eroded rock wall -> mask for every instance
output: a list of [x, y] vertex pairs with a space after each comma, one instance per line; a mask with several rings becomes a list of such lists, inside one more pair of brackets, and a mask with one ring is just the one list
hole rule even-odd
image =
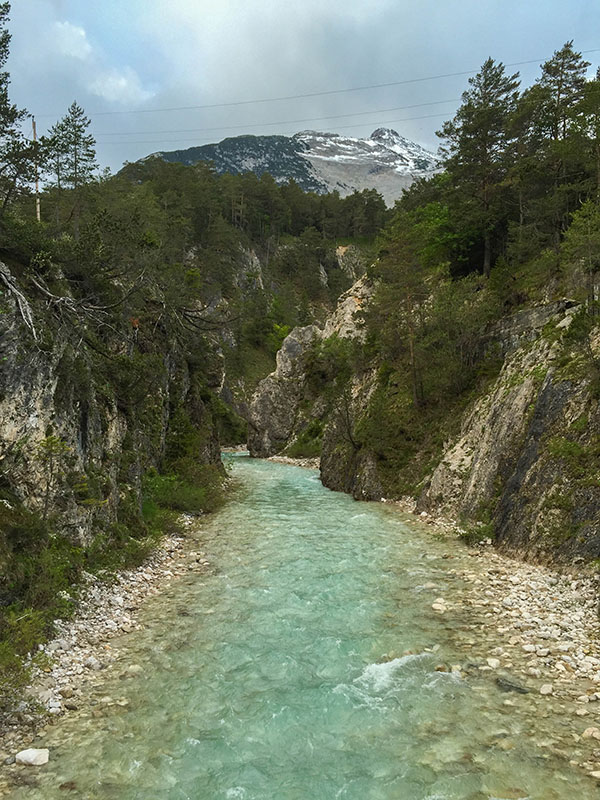
[[418, 500], [418, 509], [445, 513], [480, 523], [502, 545], [536, 558], [599, 558], [600, 550], [600, 413], [592, 366], [600, 354], [598, 336], [585, 337], [569, 346], [568, 331], [580, 308], [564, 303], [535, 309], [506, 320], [496, 333], [506, 352], [506, 360], [497, 380], [486, 395], [478, 399], [464, 417], [459, 439], [448, 444], [441, 459]]
[[312, 325], [304, 327], [294, 328], [286, 338], [277, 354], [276, 370], [261, 381], [254, 395], [249, 411], [248, 444], [251, 455], [258, 457], [267, 457], [281, 452], [293, 436], [298, 424], [298, 418], [306, 382], [305, 358], [313, 341], [321, 335], [320, 329]]
[[[173, 343], [158, 341], [155, 354], [141, 353], [136, 331], [132, 327], [129, 341], [122, 342], [117, 350], [86, 343], [95, 341], [84, 325], [74, 326], [67, 315], [62, 318], [37, 298], [31, 301], [5, 290], [1, 299], [0, 328], [0, 488], [3, 497], [14, 498], [29, 509], [56, 518], [58, 527], [76, 543], [87, 544], [102, 528], [120, 521], [126, 523], [141, 510], [141, 479], [147, 468], [158, 466], [164, 455], [166, 438], [174, 409], [183, 408], [194, 426], [203, 433], [197, 455], [199, 463], [220, 465], [219, 445], [209, 409], [199, 395], [188, 361]], [[4, 264], [2, 270], [18, 291], [18, 282]]]
[[341, 295], [335, 310], [328, 318], [323, 328], [312, 325], [293, 329], [284, 341], [277, 355], [276, 370], [260, 382], [250, 404], [248, 415], [249, 429], [248, 444], [251, 455], [258, 457], [267, 457], [283, 452], [314, 419], [322, 420], [326, 424], [330, 410], [322, 397], [311, 395], [307, 386], [307, 358], [315, 343], [336, 336], [342, 339], [361, 339], [364, 334], [355, 314], [369, 298], [373, 289], [365, 278], [360, 278], [348, 291]]

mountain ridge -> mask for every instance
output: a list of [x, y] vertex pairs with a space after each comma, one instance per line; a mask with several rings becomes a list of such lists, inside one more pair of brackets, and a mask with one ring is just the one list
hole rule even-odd
[[257, 136], [248, 134], [226, 138], [219, 142], [180, 150], [154, 152], [146, 158], [159, 157], [170, 162], [179, 162], [190, 165], [203, 161], [212, 162], [217, 172], [237, 174], [253, 172], [259, 176], [269, 172], [278, 184], [285, 183], [292, 179], [304, 190], [322, 194], [337, 190], [342, 197], [366, 189], [374, 189], [381, 193], [387, 205], [391, 206], [415, 180], [433, 175], [440, 167], [439, 159], [420, 145], [407, 139], [390, 128], [376, 128], [368, 138], [347, 137], [334, 133], [305, 130], [290, 136], [277, 135]]

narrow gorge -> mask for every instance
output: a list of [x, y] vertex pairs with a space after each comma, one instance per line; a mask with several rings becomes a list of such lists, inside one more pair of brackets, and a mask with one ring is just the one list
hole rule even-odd
[[[151, 1], [135, 12], [39, 0], [35, 14], [14, 8], [16, 53], [11, 57], [10, 2], [0, 2], [0, 796], [17, 800], [335, 800], [592, 800], [600, 785], [600, 82], [593, 41], [580, 52], [569, 39], [541, 64], [514, 50], [524, 76], [488, 57], [477, 72], [446, 64], [419, 72], [405, 58], [450, 37], [435, 15], [411, 10], [427, 32], [426, 45], [401, 46], [385, 36], [408, 35], [387, 3], [384, 26], [365, 49], [382, 9], [285, 8], [254, 16], [255, 7], [157, 10]], [[17, 94], [27, 84], [37, 99], [29, 112], [9, 99], [11, 65], [18, 66]], [[430, 83], [444, 79], [454, 101], [428, 95]], [[59, 105], [68, 89], [70, 104], [56, 122], [43, 108]], [[181, 26], [162, 47], [148, 45], [176, 21]], [[39, 18], [50, 21], [42, 41], [29, 33]], [[70, 95], [80, 91], [97, 111], [89, 115]], [[152, 20], [132, 47], [125, 33]], [[373, 72], [394, 54], [388, 80]], [[335, 54], [340, 43], [349, 48], [345, 67]], [[153, 62], [143, 80], [137, 75], [148, 55]], [[345, 134], [320, 129], [334, 119]]]

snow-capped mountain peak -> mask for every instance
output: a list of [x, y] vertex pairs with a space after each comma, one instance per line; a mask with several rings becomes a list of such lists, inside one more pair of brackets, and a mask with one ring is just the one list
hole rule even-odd
[[269, 172], [278, 183], [284, 183], [293, 178], [303, 189], [322, 193], [336, 190], [343, 196], [365, 189], [375, 189], [381, 193], [388, 205], [392, 205], [415, 179], [433, 174], [440, 168], [440, 162], [435, 155], [391, 129], [378, 127], [369, 137], [364, 139], [311, 130], [302, 131], [291, 137], [281, 136], [243, 136], [228, 138], [219, 143], [177, 151], [155, 153], [166, 160], [196, 163], [201, 160], [212, 161], [217, 171], [237, 174], [252, 171], [259, 175]]

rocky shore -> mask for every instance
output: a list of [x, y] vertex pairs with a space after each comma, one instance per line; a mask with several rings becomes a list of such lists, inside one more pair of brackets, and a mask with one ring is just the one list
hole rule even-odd
[[[448, 554], [448, 576], [460, 582], [459, 601], [448, 601], [434, 584], [424, 587], [430, 594], [432, 611], [447, 618], [469, 660], [462, 665], [440, 665], [440, 669], [451, 669], [469, 680], [492, 679], [507, 696], [503, 704], [519, 710], [517, 698], [528, 695], [529, 707], [520, 709], [533, 717], [532, 734], [536, 733], [535, 719], [559, 714], [563, 720], [563, 740], [547, 741], [543, 746], [600, 781], [600, 573], [578, 564], [568, 568], [551, 567], [522, 561], [494, 550], [489, 539], [469, 549], [473, 569], [453, 569], [452, 554]], [[408, 497], [390, 502], [410, 519], [453, 540], [462, 532], [458, 523], [448, 518], [415, 511], [415, 501]]]
[[280, 463], [282, 463], [294, 466], [299, 466], [304, 468], [319, 469], [320, 464], [320, 460], [318, 457], [314, 458], [294, 458], [286, 456], [276, 455], [268, 458], [268, 460]]
[[[147, 598], [160, 594], [174, 579], [191, 571], [204, 572], [209, 566], [209, 561], [196, 548], [192, 532], [197, 519], [186, 515], [181, 516], [184, 534], [166, 537], [140, 568], [120, 572], [111, 583], [89, 575], [77, 601], [77, 610], [73, 619], [56, 621], [56, 638], [39, 647], [46, 657], [33, 670], [31, 683], [25, 691], [25, 698], [17, 703], [12, 714], [5, 715], [0, 732], [0, 762], [5, 780], [0, 778], [0, 797], [9, 793], [8, 785], [24, 767], [15, 762], [27, 763], [15, 756], [25, 748], [40, 748], [45, 727], [54, 723], [62, 715], [87, 704], [86, 684], [94, 677], [101, 681], [102, 672], [111, 669], [115, 660], [110, 642], [117, 636], [140, 628], [137, 613]], [[143, 668], [132, 663], [127, 669], [132, 675]]]

